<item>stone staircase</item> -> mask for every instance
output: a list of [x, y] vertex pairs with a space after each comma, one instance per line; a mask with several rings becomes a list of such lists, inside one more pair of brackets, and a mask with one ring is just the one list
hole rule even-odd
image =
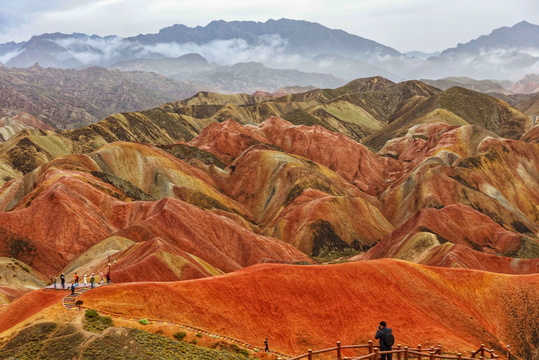
[[65, 296], [62, 301], [64, 307], [69, 310], [77, 309], [76, 302], [78, 296], [90, 290], [90, 288], [84, 287], [80, 288], [76, 288], [74, 295], [70, 292], [69, 291], [69, 295]]

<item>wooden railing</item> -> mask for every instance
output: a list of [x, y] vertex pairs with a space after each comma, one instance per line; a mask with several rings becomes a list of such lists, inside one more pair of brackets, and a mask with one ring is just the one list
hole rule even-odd
[[[455, 355], [443, 354], [441, 344], [434, 347], [424, 348], [420, 345], [415, 348], [410, 348], [406, 346], [397, 345], [392, 351], [381, 351], [378, 346], [374, 346], [372, 340], [367, 344], [342, 346], [341, 342], [337, 342], [336, 347], [314, 351], [310, 348], [307, 353], [287, 359], [290, 360], [299, 360], [301, 359], [314, 360], [314, 355], [331, 352], [336, 352], [336, 360], [378, 360], [382, 354], [394, 354], [393, 360], [433, 360], [437, 359], [448, 360], [464, 360], [491, 359], [499, 359], [493, 350], [488, 349], [482, 344], [479, 349], [471, 353], [470, 357], [463, 356], [460, 352]], [[343, 349], [367, 349], [368, 354], [360, 356], [350, 357], [343, 356]], [[507, 345], [507, 360], [511, 359], [511, 354], [510, 347]]]

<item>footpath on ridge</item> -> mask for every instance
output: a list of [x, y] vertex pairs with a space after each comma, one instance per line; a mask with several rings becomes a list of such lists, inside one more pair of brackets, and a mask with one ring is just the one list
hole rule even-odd
[[[177, 326], [187, 330], [199, 333], [215, 339], [220, 339], [254, 351], [264, 352], [264, 348], [253, 345], [230, 337], [212, 333], [189, 325], [175, 322], [153, 319], [144, 319], [153, 324], [157, 324], [173, 326]], [[60, 290], [69, 291], [69, 294], [62, 299], [62, 303], [65, 309], [70, 310], [77, 310], [79, 307], [77, 304], [77, 297], [88, 291], [93, 290], [88, 286], [76, 287], [73, 295], [70, 290], [71, 284], [66, 284], [65, 288], [49, 286], [46, 288]], [[141, 318], [127, 317], [119, 316], [115, 314], [102, 311], [95, 309], [100, 313], [118, 319], [132, 321], [139, 321], [143, 319]], [[292, 356], [285, 354], [274, 351], [271, 351], [267, 353], [288, 358]], [[94, 287], [107, 286], [111, 284], [96, 284]], [[79, 309], [90, 309], [82, 305], [81, 304]]]

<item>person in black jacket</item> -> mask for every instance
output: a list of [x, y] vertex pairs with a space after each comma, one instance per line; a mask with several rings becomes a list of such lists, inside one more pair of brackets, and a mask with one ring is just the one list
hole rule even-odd
[[[381, 321], [375, 336], [376, 339], [379, 339], [380, 343], [380, 351], [388, 351], [392, 350], [393, 342], [394, 344], [394, 338], [392, 334], [392, 329], [388, 328], [385, 321]], [[392, 360], [392, 354], [381, 354], [381, 360]]]

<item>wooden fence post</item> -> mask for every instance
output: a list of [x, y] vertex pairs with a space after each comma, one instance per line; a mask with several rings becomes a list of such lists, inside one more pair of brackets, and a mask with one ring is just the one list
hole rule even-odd
[[[422, 350], [421, 345], [422, 344], [418, 344], [417, 349], [418, 347], [418, 351], [420, 354]], [[422, 359], [422, 356], [420, 355], [418, 355], [417, 359], [420, 360]]]
[[312, 360], [312, 354], [313, 350], [312, 349], [308, 349], [308, 360]]
[[378, 360], [379, 358], [378, 354], [379, 350], [380, 349], [376, 348], [375, 347], [374, 352], [373, 360]]
[[462, 354], [461, 353], [457, 353], [457, 357], [458, 359], [462, 359]]
[[401, 348], [401, 344], [399, 344], [397, 345], [397, 349], [399, 352], [397, 354], [397, 360], [401, 360], [401, 351], [400, 353]]
[[438, 348], [438, 355], [443, 355], [442, 346], [440, 343], [438, 346], [439, 350]]
[[485, 353], [485, 345], [483, 344], [481, 344], [481, 350], [480, 348], [481, 357], [483, 357], [484, 359]]
[[404, 349], [404, 360], [409, 360], [409, 352], [408, 354], [409, 349], [408, 346], [405, 346]]
[[510, 360], [511, 358], [511, 354], [510, 345], [507, 345], [507, 359]]
[[369, 353], [373, 353], [374, 352], [373, 349], [373, 342], [374, 341], [370, 340], [368, 342], [369, 347], [368, 345]]
[[429, 355], [430, 360], [434, 360], [434, 351], [431, 351], [429, 352], [430, 356]]
[[339, 340], [337, 343], [337, 358], [338, 360], [342, 360], [342, 354], [341, 343]]

